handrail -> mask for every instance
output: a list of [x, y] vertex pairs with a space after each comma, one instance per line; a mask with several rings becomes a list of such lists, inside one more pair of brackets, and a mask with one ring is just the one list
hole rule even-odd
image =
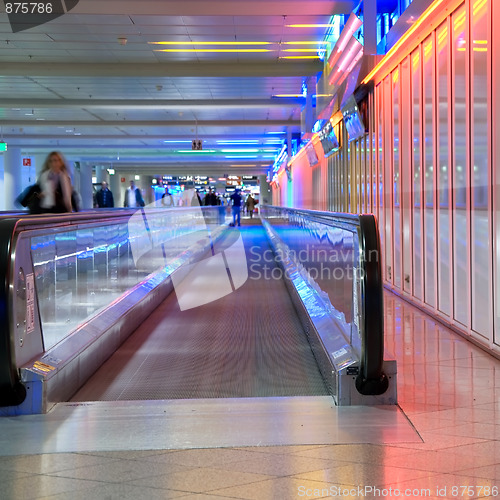
[[384, 337], [383, 303], [380, 243], [377, 221], [373, 214], [354, 214], [308, 210], [265, 205], [261, 209], [265, 217], [266, 211], [283, 214], [300, 216], [310, 221], [351, 231], [356, 233], [358, 237], [359, 265], [361, 266], [360, 278], [361, 310], [361, 332], [360, 368], [356, 380], [356, 388], [362, 395], [381, 395], [388, 389], [389, 381], [383, 370]]
[[21, 384], [13, 354], [14, 348], [9, 326], [14, 319], [11, 316], [11, 309], [9, 305], [10, 273], [11, 252], [13, 239], [16, 223], [16, 219], [7, 219], [0, 222], [0, 282], [2, 285], [0, 289], [0, 406], [18, 405], [26, 398], [26, 388]]
[[367, 215], [359, 215], [359, 236], [360, 240], [359, 244], [363, 255], [369, 257], [373, 251], [377, 257], [375, 260], [364, 258], [365, 265], [361, 284], [362, 290], [363, 326], [362, 344], [360, 366], [360, 373], [356, 380], [356, 387], [360, 393], [365, 395], [382, 394], [387, 390], [389, 383], [387, 376], [383, 373], [384, 336], [383, 296], [381, 262], [380, 241], [378, 227], [375, 216], [371, 214]]

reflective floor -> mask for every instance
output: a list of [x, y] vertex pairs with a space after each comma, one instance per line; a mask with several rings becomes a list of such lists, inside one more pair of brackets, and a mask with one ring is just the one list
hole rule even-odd
[[[387, 348], [398, 360], [398, 395], [400, 407], [386, 411], [390, 418], [380, 420], [377, 408], [350, 408], [343, 415], [322, 398], [305, 399], [273, 398], [274, 417], [262, 409], [260, 399], [245, 408], [223, 401], [215, 406], [198, 401], [190, 407], [179, 401], [177, 409], [157, 401], [148, 408], [140, 405], [132, 410], [113, 406], [97, 408], [107, 402], [60, 405], [47, 416], [30, 416], [0, 419], [0, 499], [163, 499], [167, 498], [202, 499], [232, 498], [249, 499], [329, 498], [469, 498], [498, 497], [500, 482], [500, 362], [426, 316], [388, 291], [385, 296]], [[359, 422], [363, 412], [367, 418], [367, 426]], [[168, 435], [177, 435], [177, 444], [168, 440]], [[199, 413], [195, 420], [187, 413]]]

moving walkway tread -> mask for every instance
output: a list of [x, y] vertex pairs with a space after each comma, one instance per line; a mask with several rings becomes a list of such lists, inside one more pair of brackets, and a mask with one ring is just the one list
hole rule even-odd
[[[302, 326], [288, 293], [278, 264], [270, 259], [271, 251], [262, 226], [255, 222], [241, 228], [248, 266], [248, 279], [240, 288], [220, 299], [192, 309], [181, 311], [175, 293], [171, 293], [167, 298], [73, 397], [70, 401], [109, 401], [282, 396], [328, 395]], [[228, 243], [239, 229], [233, 228], [227, 234]]]

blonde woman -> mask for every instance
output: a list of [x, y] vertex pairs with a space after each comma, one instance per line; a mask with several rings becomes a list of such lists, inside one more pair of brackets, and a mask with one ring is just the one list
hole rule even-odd
[[55, 213], [72, 212], [74, 207], [72, 205], [72, 194], [73, 190], [68, 168], [65, 160], [61, 152], [53, 151], [47, 157], [43, 165], [38, 182], [41, 190], [40, 197], [40, 208], [42, 212]]

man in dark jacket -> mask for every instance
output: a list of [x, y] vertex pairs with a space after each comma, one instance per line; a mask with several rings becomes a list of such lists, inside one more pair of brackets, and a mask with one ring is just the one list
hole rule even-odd
[[112, 192], [109, 190], [107, 182], [103, 181], [101, 184], [101, 188], [96, 194], [96, 203], [99, 208], [114, 208], [114, 201]]

